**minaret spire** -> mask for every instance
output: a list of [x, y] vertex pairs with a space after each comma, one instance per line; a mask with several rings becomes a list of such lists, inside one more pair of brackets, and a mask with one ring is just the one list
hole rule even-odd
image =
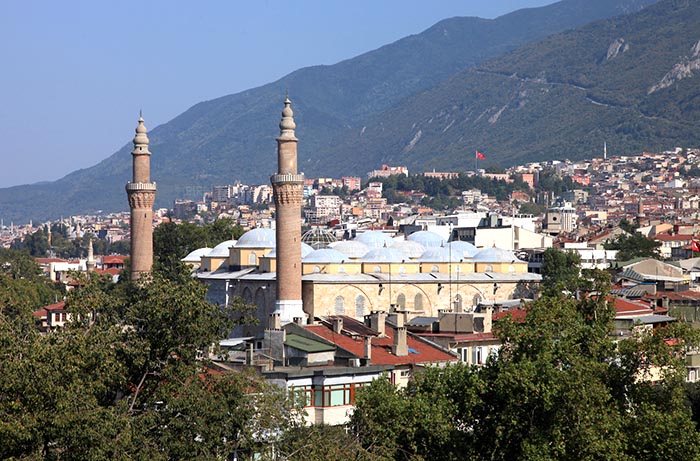
[[131, 210], [131, 280], [137, 280], [142, 274], [151, 272], [153, 259], [152, 218], [156, 189], [156, 183], [150, 181], [150, 160], [149, 141], [141, 110], [133, 141], [134, 149], [131, 153], [133, 157], [133, 180], [125, 185]]
[[282, 118], [279, 125], [280, 133], [277, 138], [278, 150], [278, 172], [270, 177], [273, 186], [276, 208], [276, 246], [277, 258], [276, 295], [275, 313], [279, 315], [281, 324], [292, 322], [296, 318], [306, 318], [303, 308], [301, 288], [301, 207], [304, 176], [297, 171], [297, 139], [295, 135], [296, 126], [290, 99], [286, 94], [282, 114]]
[[95, 267], [95, 263], [93, 245], [92, 237], [90, 237], [89, 240], [88, 249], [88, 253], [86, 263], [86, 268], [88, 272], [94, 271]]

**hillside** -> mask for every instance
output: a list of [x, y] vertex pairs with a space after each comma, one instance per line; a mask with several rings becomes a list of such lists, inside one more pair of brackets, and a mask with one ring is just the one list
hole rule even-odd
[[[440, 22], [424, 32], [331, 66], [318, 66], [301, 69], [265, 86], [197, 104], [176, 118], [150, 131], [153, 179], [158, 182], [157, 207], [170, 205], [175, 197], [198, 198], [213, 185], [230, 183], [238, 179], [247, 182], [267, 182], [269, 174], [274, 170], [276, 133], [282, 95], [287, 88], [294, 102], [300, 140], [300, 167], [310, 176], [346, 173], [363, 174], [377, 162], [358, 162], [349, 170], [341, 170], [340, 154], [347, 155], [348, 150], [337, 147], [339, 140], [349, 141], [365, 126], [372, 127], [371, 120], [382, 120], [384, 111], [391, 111], [420, 94], [433, 89], [456, 74], [527, 43], [598, 19], [638, 10], [656, 0], [565, 0], [546, 7], [522, 10], [491, 20], [476, 18], [452, 18]], [[74, 172], [55, 182], [0, 189], [0, 215], [6, 220], [42, 219], [97, 210], [121, 210], [126, 208], [126, 197], [123, 188], [130, 175], [130, 145], [92, 167]], [[385, 152], [386, 139], [377, 139], [377, 146], [369, 146], [361, 153], [370, 158], [379, 158], [372, 152]], [[124, 135], [126, 141], [132, 135], [127, 131]]]
[[648, 150], [672, 149], [677, 146], [700, 147], [700, 35], [688, 32], [700, 30], [700, 3], [696, 0], [665, 0], [636, 14], [603, 21], [550, 37], [538, 43], [526, 46], [459, 74], [450, 80], [395, 107], [368, 123], [365, 129], [351, 134], [337, 147], [338, 169], [357, 169], [382, 162], [408, 164], [415, 170], [473, 168], [475, 149], [486, 153], [485, 165], [494, 164], [509, 165], [538, 160], [589, 158], [602, 153], [603, 142], [607, 141], [608, 153], [620, 155]]

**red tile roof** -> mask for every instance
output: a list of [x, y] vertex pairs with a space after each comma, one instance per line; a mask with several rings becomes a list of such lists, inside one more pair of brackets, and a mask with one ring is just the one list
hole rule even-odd
[[47, 311], [61, 310], [65, 310], [66, 303], [65, 301], [61, 301], [56, 303], [45, 306], [44, 309]]
[[616, 312], [616, 316], [643, 315], [651, 315], [655, 312], [650, 308], [650, 304], [634, 301], [633, 301], [618, 297], [614, 299], [614, 305]]
[[105, 264], [123, 264], [126, 257], [122, 255], [113, 255], [109, 256], [103, 256], [102, 259], [102, 263]]
[[[378, 365], [398, 365], [456, 361], [456, 357], [444, 351], [437, 346], [421, 340], [407, 332], [407, 344], [409, 352], [407, 356], [396, 356], [391, 353], [395, 331], [393, 327], [387, 323], [384, 337], [372, 336], [371, 363]], [[308, 325], [304, 328], [359, 357], [364, 357], [364, 337], [359, 337], [355, 339], [347, 335], [334, 333], [332, 329], [325, 325]], [[343, 316], [344, 325], [352, 322], [361, 323], [349, 317]]]

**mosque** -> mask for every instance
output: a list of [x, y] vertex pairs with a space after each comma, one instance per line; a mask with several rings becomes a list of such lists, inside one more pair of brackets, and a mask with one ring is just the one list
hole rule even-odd
[[303, 241], [301, 233], [301, 215], [303, 174], [297, 171], [297, 141], [291, 101], [286, 98], [278, 138], [278, 172], [271, 177], [276, 207], [276, 229], [255, 228], [235, 240], [224, 241], [214, 248], [197, 249], [182, 260], [193, 266], [197, 278], [209, 286], [208, 297], [211, 302], [226, 305], [236, 297], [257, 306], [259, 325], [244, 327], [243, 336], [260, 334], [272, 317], [282, 325], [293, 322], [300, 324], [312, 323], [317, 318], [342, 315], [362, 321], [373, 311], [403, 313], [406, 321], [419, 317], [437, 317], [440, 311], [470, 312], [481, 306], [501, 305], [535, 297], [542, 276], [527, 272], [527, 262], [518, 259], [513, 252], [495, 247], [479, 249], [464, 241], [445, 241], [439, 234], [420, 230], [404, 238], [373, 229], [359, 234], [353, 240], [319, 243], [319, 239], [313, 240], [314, 248]]

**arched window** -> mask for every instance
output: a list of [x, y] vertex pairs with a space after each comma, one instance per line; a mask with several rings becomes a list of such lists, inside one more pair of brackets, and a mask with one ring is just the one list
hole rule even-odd
[[346, 268], [342, 265], [338, 267], [338, 273], [342, 274], [346, 273], [345, 269]]
[[245, 304], [251, 304], [253, 300], [252, 293], [251, 291], [247, 286], [243, 291], [242, 295], [242, 299]]
[[255, 296], [255, 304], [260, 312], [265, 312], [265, 308], [266, 304], [264, 291], [261, 287], [256, 291]]
[[454, 300], [454, 311], [457, 312], [462, 312], [463, 310], [463, 300], [461, 294], [456, 294]]
[[439, 271], [439, 267], [437, 265], [433, 265], [431, 268], [431, 272], [438, 273]]
[[355, 317], [360, 320], [364, 319], [365, 311], [365, 297], [360, 294], [356, 296], [355, 301]]
[[321, 271], [321, 270], [320, 266], [316, 266], [318, 265], [314, 266], [313, 271], [315, 273], [320, 273]]
[[382, 271], [381, 272], [381, 267], [379, 266], [375, 266], [373, 271], [375, 272], [373, 273], [381, 273]]
[[485, 268], [485, 272], [493, 272], [493, 266], [491, 265], [486, 265]]
[[335, 311], [335, 315], [344, 315], [345, 313], [344, 302], [344, 298], [341, 296], [337, 296], [335, 299], [335, 304], [334, 309]]
[[406, 269], [403, 265], [399, 267], [399, 272], [400, 274], [404, 274], [406, 273]]
[[251, 266], [257, 265], [257, 256], [255, 252], [251, 252], [248, 258], [249, 260], [249, 265], [253, 265]]
[[417, 293], [415, 296], [414, 301], [414, 309], [417, 311], [422, 311], [423, 309], [423, 297], [421, 293]]
[[405, 309], [406, 299], [405, 295], [402, 293], [400, 293], [397, 297], [397, 304], [400, 309]]
[[472, 302], [474, 307], [478, 306], [481, 303], [482, 299], [481, 295], [479, 294], [475, 294]]
[[514, 273], [515, 271], [515, 266], [513, 265], [509, 265], [509, 271], [510, 273]]

